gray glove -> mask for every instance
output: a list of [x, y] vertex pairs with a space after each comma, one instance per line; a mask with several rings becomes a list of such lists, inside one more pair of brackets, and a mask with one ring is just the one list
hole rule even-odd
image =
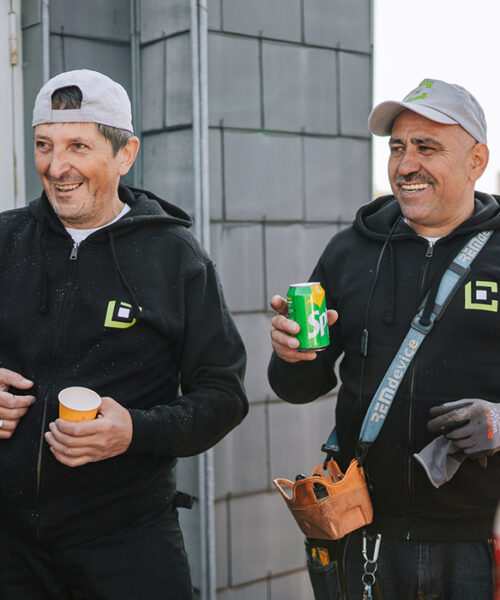
[[481, 399], [463, 399], [437, 406], [430, 409], [431, 420], [427, 423], [427, 427], [430, 432], [443, 434], [448, 440], [452, 441], [456, 448], [463, 451], [466, 456], [473, 457], [482, 457], [489, 456], [500, 450], [500, 404], [494, 403]]
[[455, 445], [452, 441], [448, 440], [442, 435], [432, 441], [419, 452], [413, 455], [416, 460], [422, 465], [430, 481], [434, 487], [438, 488], [453, 477], [466, 457]]

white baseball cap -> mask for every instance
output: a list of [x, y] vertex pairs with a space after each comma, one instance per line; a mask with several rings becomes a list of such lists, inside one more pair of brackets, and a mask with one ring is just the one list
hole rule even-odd
[[[95, 71], [83, 69], [60, 73], [48, 81], [40, 90], [35, 100], [32, 123], [33, 127], [39, 124], [65, 122], [91, 122], [126, 130], [133, 133], [131, 105], [128, 95], [122, 86], [105, 75]], [[82, 94], [81, 109], [52, 109], [52, 95], [56, 90], [70, 86], [77, 86]]]
[[390, 135], [393, 123], [398, 114], [405, 110], [410, 110], [433, 121], [444, 124], [458, 124], [478, 142], [487, 143], [487, 127], [484, 113], [476, 98], [464, 88], [455, 84], [450, 84], [440, 80], [428, 78], [424, 80], [401, 101], [385, 101], [374, 107], [370, 114], [368, 121], [368, 128], [373, 134], [381, 136]]

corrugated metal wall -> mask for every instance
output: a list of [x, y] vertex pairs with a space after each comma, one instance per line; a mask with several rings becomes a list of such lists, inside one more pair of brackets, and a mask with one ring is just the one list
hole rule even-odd
[[[208, 84], [210, 207], [210, 248], [222, 278], [227, 300], [247, 345], [249, 360], [246, 383], [252, 408], [245, 422], [215, 448], [216, 583], [218, 600], [306, 600], [313, 597], [305, 570], [302, 537], [272, 483], [272, 478], [308, 471], [321, 459], [319, 449], [333, 422], [334, 396], [307, 406], [290, 406], [278, 400], [267, 385], [266, 368], [270, 354], [268, 301], [273, 292], [285, 295], [289, 282], [306, 280], [328, 239], [353, 218], [356, 208], [370, 200], [371, 144], [366, 122], [371, 104], [372, 77], [371, 0], [208, 0]], [[194, 213], [193, 113], [190, 0], [143, 0], [130, 3], [123, 0], [22, 0], [27, 167], [26, 182], [28, 200], [39, 194], [40, 186], [31, 157], [31, 110], [35, 94], [43, 82], [45, 48], [51, 74], [82, 67], [97, 69], [120, 81], [131, 95], [141, 121], [135, 125], [142, 141], [140, 164], [128, 178]], [[196, 586], [200, 585], [201, 542], [200, 513], [195, 509], [181, 515]], [[198, 495], [199, 465], [197, 458], [181, 461], [178, 470], [180, 488]], [[130, 44], [133, 31], [139, 32], [137, 48]]]

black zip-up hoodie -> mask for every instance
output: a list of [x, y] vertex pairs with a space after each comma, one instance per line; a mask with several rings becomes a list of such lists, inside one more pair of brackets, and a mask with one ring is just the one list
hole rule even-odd
[[[119, 196], [132, 209], [118, 221], [94, 233], [76, 247], [43, 195], [25, 208], [0, 213], [0, 365], [33, 380], [36, 401], [21, 419], [12, 439], [0, 440], [0, 525], [55, 545], [70, 545], [105, 534], [149, 512], [162, 510], [175, 496], [175, 458], [195, 455], [214, 445], [244, 418], [248, 408], [242, 381], [246, 362], [245, 349], [224, 301], [215, 267], [187, 229], [192, 221], [185, 212], [145, 191], [119, 186]], [[57, 392], [69, 385], [85, 385], [129, 408], [133, 423], [133, 439], [125, 454], [72, 469], [55, 460], [43, 436], [58, 415]]]
[[[413, 456], [435, 437], [426, 430], [430, 407], [463, 398], [482, 398], [494, 402], [500, 402], [500, 378], [498, 374], [500, 350], [500, 213], [498, 198], [477, 192], [473, 216], [433, 246], [417, 235], [402, 219], [399, 207], [393, 196], [382, 197], [359, 209], [353, 226], [337, 234], [327, 246], [310, 278], [325, 286], [327, 306], [338, 310], [339, 319], [330, 329], [331, 345], [313, 361], [290, 364], [273, 355], [269, 367], [270, 384], [280, 397], [292, 403], [306, 403], [332, 390], [337, 382], [333, 364], [343, 352], [340, 364], [340, 387], [336, 409], [336, 423], [344, 469], [353, 457], [365, 413], [376, 390], [401, 343], [426, 293], [434, 300], [435, 285], [453, 258], [475, 232], [491, 229], [495, 232], [473, 264], [471, 271], [422, 345], [404, 377], [379, 435], [366, 457], [366, 466], [371, 486], [375, 517], [373, 528], [389, 536], [435, 540], [459, 540], [484, 539], [491, 536], [493, 515], [500, 496], [500, 454], [489, 457], [486, 470], [474, 459], [466, 459], [452, 480], [435, 490]], [[367, 357], [362, 356], [362, 329], [368, 330]]]

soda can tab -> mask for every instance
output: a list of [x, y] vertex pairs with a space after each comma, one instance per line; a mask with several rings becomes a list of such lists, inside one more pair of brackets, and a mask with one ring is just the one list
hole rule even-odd
[[301, 342], [297, 351], [301, 352], [315, 351], [322, 350], [330, 344], [327, 316], [325, 292], [321, 285], [317, 282], [309, 282], [305, 283], [291, 284], [287, 294], [288, 312], [289, 318], [297, 322], [300, 327], [300, 332], [294, 336]]

